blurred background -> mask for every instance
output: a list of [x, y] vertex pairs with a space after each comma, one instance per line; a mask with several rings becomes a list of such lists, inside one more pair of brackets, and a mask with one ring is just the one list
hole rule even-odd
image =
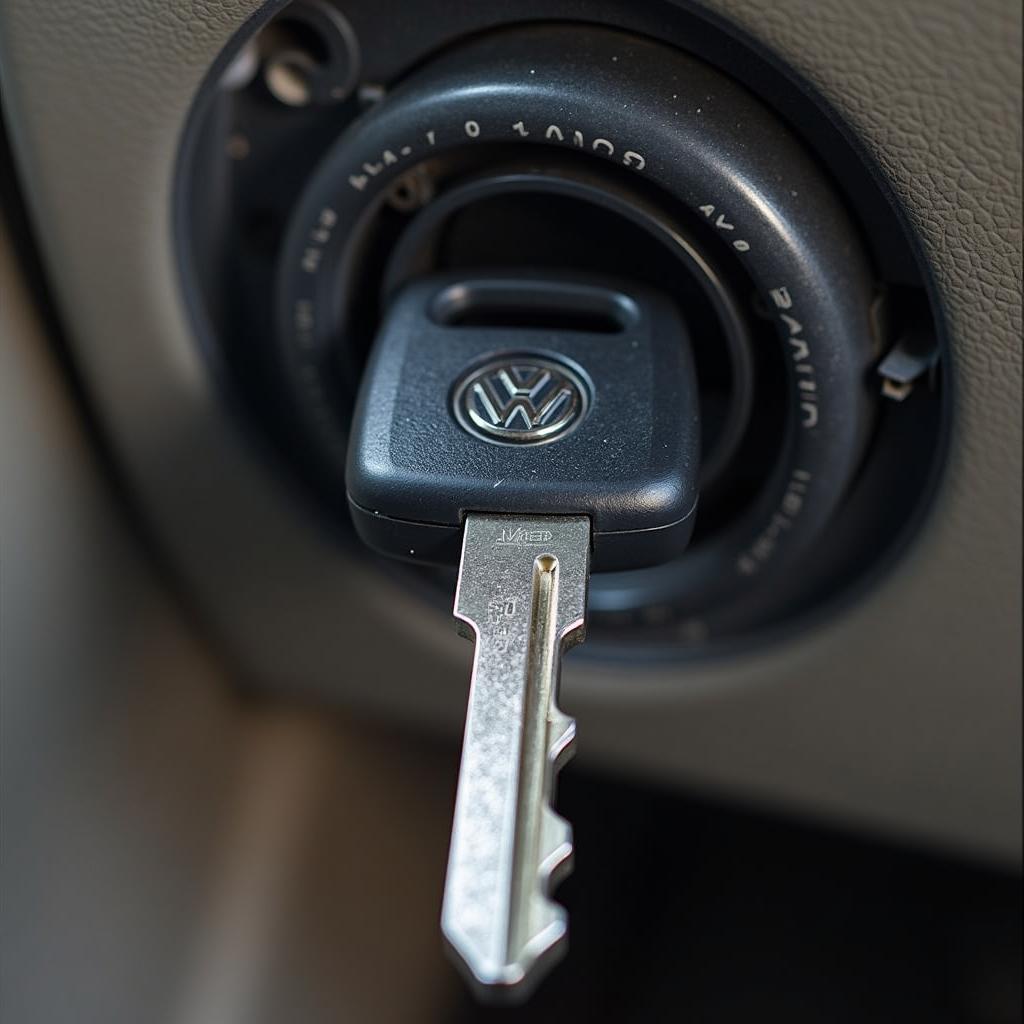
[[[561, 774], [557, 806], [575, 827], [575, 871], [557, 892], [571, 914], [570, 952], [523, 1008], [479, 1006], [442, 950], [439, 917], [471, 653], [434, 597], [324, 541], [264, 456], [233, 424], [184, 315], [171, 236], [171, 182], [190, 105], [235, 32], [276, 9], [243, 2], [135, 7], [107, 0], [81, 5], [1, 0], [0, 37], [5, 147], [0, 152], [0, 841], [0, 1016], [6, 1024], [316, 1024], [333, 1021], [409, 1024], [487, 1020], [827, 1024], [1011, 1024], [1022, 1019], [1020, 825], [1020, 13], [1012, 3], [787, 4], [760, 13], [747, 3], [710, 4], [815, 82], [865, 132], [894, 182], [913, 191], [920, 183], [900, 157], [923, 137], [939, 186], [918, 217], [961, 376], [952, 468], [922, 542], [860, 606], [797, 642], [702, 662], [585, 661], [582, 650], [568, 655], [565, 708], [580, 719], [580, 757]], [[851, 81], [896, 70], [898, 113], [878, 124]], [[399, 36], [418, 30], [408, 5], [384, 4]], [[827, 59], [801, 58], [834, 37]], [[402, 632], [386, 617], [408, 611]], [[940, 198], [957, 187], [958, 209]]]

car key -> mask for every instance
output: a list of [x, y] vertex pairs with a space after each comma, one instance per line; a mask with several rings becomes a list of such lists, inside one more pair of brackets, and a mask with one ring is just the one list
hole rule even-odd
[[685, 325], [672, 303], [657, 291], [602, 279], [440, 275], [413, 282], [396, 296], [371, 352], [353, 419], [346, 474], [349, 507], [360, 537], [379, 552], [408, 560], [459, 566], [454, 616], [476, 643], [442, 915], [442, 930], [457, 959], [483, 994], [523, 997], [565, 949], [566, 913], [549, 895], [572, 853], [571, 827], [551, 806], [555, 773], [575, 741], [575, 723], [556, 706], [561, 653], [583, 639], [589, 570], [634, 568], [674, 558], [686, 548], [695, 517], [699, 438], [696, 385]]

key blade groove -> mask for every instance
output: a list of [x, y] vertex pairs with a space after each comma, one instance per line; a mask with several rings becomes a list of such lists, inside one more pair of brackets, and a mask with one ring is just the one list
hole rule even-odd
[[[521, 739], [512, 890], [508, 945], [510, 955], [518, 958], [538, 930], [543, 930], [546, 898], [539, 885], [544, 816], [550, 796], [549, 773], [549, 714], [553, 704], [552, 693], [555, 682], [555, 661], [558, 656], [557, 643], [558, 559], [548, 553], [535, 558], [533, 569], [533, 586], [526, 683], [523, 699], [523, 723]], [[544, 803], [536, 804], [540, 793]]]
[[487, 995], [498, 989], [513, 997], [523, 996], [564, 951], [568, 914], [547, 895], [572, 864], [572, 830], [551, 806], [555, 775], [572, 750], [576, 723], [555, 705], [561, 652], [583, 632], [589, 567], [589, 521], [582, 517], [506, 517], [468, 516], [454, 614], [477, 639], [441, 925], [451, 949]]

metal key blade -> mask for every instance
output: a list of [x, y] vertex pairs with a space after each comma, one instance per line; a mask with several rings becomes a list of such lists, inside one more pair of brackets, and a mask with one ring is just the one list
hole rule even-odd
[[476, 644], [442, 915], [442, 928], [451, 947], [486, 993], [522, 996], [563, 951], [567, 927], [565, 910], [548, 898], [556, 870], [567, 868], [572, 851], [571, 826], [551, 809], [554, 775], [571, 750], [576, 724], [555, 706], [561, 651], [583, 639], [589, 571], [590, 525], [587, 517], [469, 515], [466, 521], [455, 614]]

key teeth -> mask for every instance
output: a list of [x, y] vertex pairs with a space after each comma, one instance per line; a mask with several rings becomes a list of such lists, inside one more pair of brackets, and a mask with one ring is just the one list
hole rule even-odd
[[549, 759], [552, 764], [553, 771], [558, 771], [572, 755], [576, 734], [576, 720], [567, 715], [555, 706], [550, 714], [549, 735]]
[[[542, 891], [547, 897], [572, 870], [573, 838], [571, 824], [554, 810], [549, 801], [543, 808], [539, 852], [538, 873]], [[552, 800], [556, 774], [572, 755], [576, 734], [576, 720], [553, 705], [549, 720], [549, 756], [551, 774], [549, 782], [548, 800]], [[564, 909], [553, 903], [551, 908], [564, 918]]]
[[538, 867], [542, 890], [548, 896], [559, 882], [569, 872], [573, 850], [573, 837], [570, 823], [547, 805], [542, 811], [542, 829], [540, 846], [541, 854]]

